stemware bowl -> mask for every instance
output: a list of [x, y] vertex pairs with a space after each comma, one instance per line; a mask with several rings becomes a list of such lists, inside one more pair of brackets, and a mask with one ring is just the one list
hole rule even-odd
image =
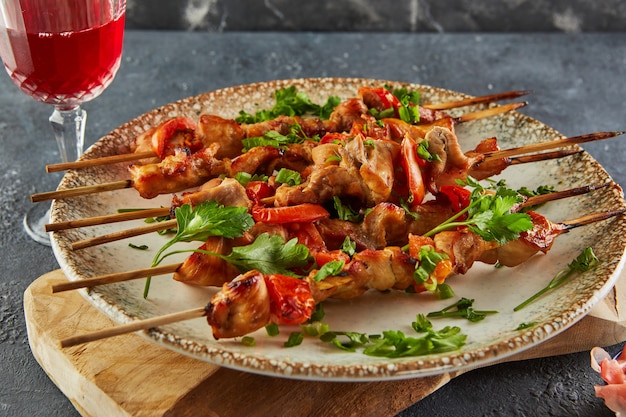
[[[99, 96], [112, 81], [120, 65], [122, 50], [126, 4], [125, 0], [1, 0], [0, 5], [0, 54], [5, 68], [14, 83], [26, 94], [38, 101], [52, 105], [54, 109], [49, 119], [58, 145], [61, 161], [66, 162], [75, 160], [83, 153], [85, 128], [87, 113], [80, 105]], [[39, 243], [50, 245], [49, 238], [43, 227], [49, 216], [48, 206], [44, 208], [36, 206], [24, 217], [24, 227], [28, 234]]]

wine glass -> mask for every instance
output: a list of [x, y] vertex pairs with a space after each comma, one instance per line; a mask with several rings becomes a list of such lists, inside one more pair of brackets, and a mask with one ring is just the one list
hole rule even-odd
[[[49, 119], [57, 142], [62, 162], [75, 161], [83, 153], [85, 124], [87, 115], [80, 105], [98, 96], [112, 81], [120, 65], [122, 50], [126, 4], [126, 0], [0, 0], [0, 56], [11, 79], [22, 91], [38, 101], [53, 105], [54, 109]], [[24, 226], [28, 234], [37, 242], [49, 245], [51, 240], [43, 228], [49, 217], [49, 206], [34, 206], [41, 214], [27, 213], [24, 219]]]

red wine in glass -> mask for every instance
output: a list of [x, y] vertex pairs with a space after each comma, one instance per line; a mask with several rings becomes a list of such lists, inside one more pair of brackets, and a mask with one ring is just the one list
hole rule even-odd
[[[83, 152], [86, 113], [79, 105], [98, 96], [112, 81], [120, 65], [123, 41], [126, 0], [3, 0], [0, 4], [0, 56], [9, 75], [15, 84], [25, 93], [37, 100], [54, 106], [54, 110], [49, 119], [55, 133], [62, 161], [75, 161]], [[42, 228], [48, 218], [42, 219], [27, 215], [25, 219], [25, 228], [31, 237], [41, 243], [49, 244], [49, 238]], [[30, 223], [31, 218], [35, 224]]]

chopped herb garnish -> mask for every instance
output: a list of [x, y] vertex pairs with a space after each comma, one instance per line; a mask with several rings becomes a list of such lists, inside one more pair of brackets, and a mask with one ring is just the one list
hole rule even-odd
[[482, 321], [487, 315], [499, 313], [493, 310], [475, 310], [473, 307], [474, 299], [461, 298], [457, 302], [438, 311], [432, 312], [427, 314], [427, 317], [436, 317], [440, 318], [457, 317], [464, 318], [472, 322]]
[[338, 275], [342, 271], [345, 264], [344, 261], [334, 260], [327, 263], [323, 265], [313, 277], [316, 282], [320, 282], [329, 276], [334, 276]]
[[[527, 214], [511, 212], [514, 207], [522, 201], [522, 197], [513, 190], [501, 187], [494, 193], [486, 193], [484, 188], [470, 177], [465, 184], [474, 188], [470, 196], [470, 205], [425, 234], [426, 238], [442, 231], [461, 226], [467, 227], [486, 241], [495, 241], [501, 245], [518, 238], [521, 232], [527, 231], [533, 228], [532, 220]], [[456, 220], [467, 213], [467, 219], [461, 222]]]
[[129, 243], [128, 246], [134, 249], [141, 250], [147, 250], [149, 249], [148, 245], [142, 244], [144, 245], [136, 245], [132, 243]]
[[[214, 201], [200, 203], [194, 209], [187, 203], [175, 209], [175, 216], [177, 220], [177, 234], [157, 252], [153, 259], [152, 266], [157, 266], [166, 257], [176, 252], [164, 255], [165, 251], [177, 242], [204, 241], [210, 236], [222, 236], [228, 238], [240, 237], [254, 224], [254, 220], [245, 207], [223, 206]], [[144, 298], [148, 294], [150, 282], [149, 276], [144, 289]]]
[[301, 184], [302, 180], [300, 173], [296, 171], [285, 168], [281, 168], [277, 174], [275, 178], [277, 183], [286, 184], [290, 186], [293, 186]]
[[341, 220], [348, 221], [355, 223], [359, 222], [363, 219], [363, 215], [355, 211], [348, 205], [344, 204], [338, 196], [333, 196], [333, 205], [337, 213], [337, 217]]
[[340, 99], [335, 96], [329, 97], [325, 104], [321, 106], [313, 103], [305, 92], [298, 92], [294, 85], [274, 91], [275, 104], [270, 110], [259, 110], [254, 115], [241, 111], [235, 120], [239, 123], [254, 123], [274, 119], [280, 115], [293, 116], [301, 116], [307, 114], [319, 117], [323, 119], [328, 119], [335, 107], [340, 103]]
[[423, 315], [419, 314], [411, 326], [416, 333], [426, 333], [419, 337], [406, 336], [402, 331], [383, 331], [381, 335], [369, 335], [357, 332], [329, 331], [320, 335], [320, 340], [331, 344], [345, 351], [353, 352], [362, 347], [364, 355], [393, 358], [397, 357], [418, 356], [457, 350], [464, 345], [467, 336], [461, 333], [459, 327], [447, 326], [438, 331], [433, 330], [431, 322]]
[[294, 347], [299, 345], [302, 343], [304, 336], [302, 332], [291, 332], [288, 339], [284, 344], [284, 347]]
[[533, 327], [537, 325], [537, 322], [522, 322], [524, 323], [520, 323], [518, 327], [514, 330], [525, 330]]
[[437, 279], [430, 275], [435, 271], [438, 263], [449, 258], [447, 254], [443, 252], [438, 252], [431, 246], [424, 246], [420, 248], [417, 258], [417, 262], [414, 274], [414, 278], [417, 283], [423, 284], [428, 291], [435, 291], [438, 285]]
[[341, 249], [342, 251], [351, 257], [356, 253], [356, 242], [352, 241], [349, 236], [346, 236], [342, 244]]
[[435, 292], [440, 299], [446, 299], [454, 297], [454, 292], [451, 287], [447, 284], [443, 283], [443, 284], [438, 284]]
[[593, 252], [592, 248], [588, 247], [569, 264], [567, 268], [558, 272], [546, 286], [529, 298], [514, 308], [514, 311], [518, 311], [534, 301], [542, 295], [550, 290], [554, 289], [562, 284], [575, 273], [582, 273], [590, 270], [598, 265], [599, 261]]
[[244, 346], [253, 347], [256, 345], [256, 342], [254, 337], [248, 336], [244, 336], [243, 338], [242, 336], [241, 342]]
[[273, 323], [270, 323], [265, 326], [266, 334], [271, 337], [277, 336], [280, 332], [279, 327], [277, 324]]

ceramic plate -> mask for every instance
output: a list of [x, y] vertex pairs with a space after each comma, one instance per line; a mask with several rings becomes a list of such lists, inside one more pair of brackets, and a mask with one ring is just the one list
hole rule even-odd
[[[253, 333], [257, 346], [245, 346], [237, 339], [215, 341], [206, 322], [201, 318], [162, 327], [145, 333], [151, 339], [169, 348], [215, 364], [250, 372], [301, 379], [349, 381], [386, 380], [424, 376], [488, 364], [537, 345], [569, 327], [582, 318], [613, 286], [622, 267], [626, 238], [626, 222], [622, 217], [575, 229], [558, 238], [548, 255], [538, 255], [516, 268], [497, 268], [477, 263], [466, 275], [450, 277], [448, 281], [457, 296], [475, 299], [475, 308], [500, 312], [476, 324], [457, 319], [433, 319], [434, 329], [457, 324], [468, 337], [461, 350], [450, 353], [395, 359], [379, 358], [342, 351], [309, 336], [299, 347], [285, 348], [283, 343], [294, 328], [284, 327], [278, 337], [268, 337], [264, 329]], [[85, 153], [84, 159], [128, 152], [128, 143], [138, 134], [171, 116], [184, 115], [196, 118], [203, 112], [233, 118], [242, 110], [249, 112], [273, 106], [273, 91], [292, 84], [308, 94], [314, 102], [323, 103], [330, 94], [346, 98], [355, 96], [358, 88], [365, 85], [378, 86], [387, 84], [421, 90], [423, 103], [448, 101], [467, 97], [460, 93], [424, 86], [377, 80], [353, 79], [302, 79], [269, 82], [228, 88], [185, 99], [156, 109], [121, 126], [102, 138]], [[53, 233], [54, 251], [63, 270], [71, 280], [148, 267], [156, 250], [166, 242], [166, 238], [152, 234], [76, 251], [69, 249], [72, 242], [144, 224], [141, 220]], [[331, 329], [373, 333], [389, 330], [401, 330], [408, 334], [417, 314], [438, 310], [450, 304], [451, 300], [439, 300], [429, 294], [381, 293], [372, 291], [357, 299], [325, 302], [325, 321]], [[149, 299], [142, 299], [144, 279], [99, 287], [85, 293], [90, 302], [117, 322], [124, 323], [205, 305], [216, 289], [191, 287], [176, 282], [169, 276], [153, 277]], [[511, 188], [551, 185], [559, 189], [613, 181], [600, 165], [586, 153], [561, 159], [509, 167], [502, 174]], [[458, 125], [457, 132], [462, 148], [470, 150], [483, 138], [496, 136], [502, 148], [562, 138], [556, 130], [518, 112]], [[132, 188], [55, 201], [52, 212], [52, 222], [110, 214], [121, 208], [170, 206], [170, 195], [144, 201]], [[539, 211], [556, 223], [596, 212], [625, 207], [619, 186], [611, 186], [587, 195], [549, 203]], [[574, 278], [517, 313], [512, 308], [541, 288], [587, 246], [591, 246], [601, 262], [597, 269]], [[126, 164], [69, 171], [59, 187], [66, 188], [127, 179]], [[538, 323], [529, 330], [516, 330], [520, 323]], [[130, 249], [128, 244], [149, 245], [146, 251]], [[479, 108], [470, 107], [461, 110], [465, 113]]]

